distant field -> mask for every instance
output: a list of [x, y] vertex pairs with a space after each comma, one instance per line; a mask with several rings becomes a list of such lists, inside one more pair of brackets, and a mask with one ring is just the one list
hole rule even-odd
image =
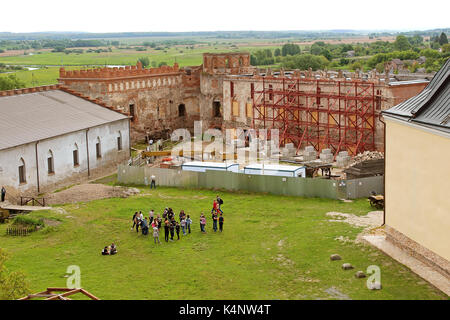
[[[68, 69], [107, 65], [135, 65], [137, 61], [140, 57], [148, 57], [151, 63], [156, 66], [163, 61], [172, 66], [176, 62], [182, 67], [202, 64], [202, 55], [206, 52], [216, 52], [247, 51], [252, 52], [266, 48], [273, 48], [273, 46], [267, 45], [263, 46], [259, 45], [254, 47], [246, 46], [231, 47], [230, 45], [208, 45], [198, 45], [191, 49], [184, 45], [173, 46], [168, 49], [162, 50], [157, 50], [149, 48], [145, 51], [137, 51], [134, 49], [120, 49], [114, 48], [111, 52], [91, 53], [85, 52], [81, 54], [68, 54], [55, 52], [51, 52], [47, 50], [43, 51], [39, 54], [28, 55], [24, 55], [22, 51], [16, 51], [17, 55], [13, 56], [0, 56], [0, 63], [16, 65], [44, 67], [46, 68], [30, 71], [17, 71], [13, 73], [29, 87], [39, 85], [44, 85], [57, 83], [57, 79], [59, 75], [59, 67], [63, 66]], [[0, 77], [9, 75], [4, 73]]]
[[[159, 41], [169, 40], [173, 41], [182, 40], [191, 40], [196, 42], [192, 45], [173, 45], [162, 50], [157, 50], [149, 47], [144, 51], [137, 51], [135, 47], [125, 49], [113, 48], [111, 52], [86, 52], [88, 48], [82, 48], [86, 51], [81, 54], [72, 53], [68, 54], [61, 52], [52, 52], [48, 49], [39, 50], [39, 52], [19, 50], [3, 52], [0, 56], [0, 63], [12, 65], [47, 67], [46, 68], [32, 71], [18, 71], [14, 72], [19, 79], [25, 82], [27, 87], [39, 85], [44, 85], [57, 83], [58, 71], [59, 66], [78, 68], [107, 65], [135, 65], [139, 57], [148, 57], [153, 66], [157, 66], [163, 62], [172, 65], [176, 62], [182, 67], [187, 66], [198, 65], [202, 64], [202, 54], [206, 52], [226, 52], [247, 51], [251, 53], [257, 50], [281, 48], [288, 40], [299, 45], [303, 50], [319, 39], [304, 40], [300, 39], [229, 39], [207, 38], [185, 38], [179, 37], [163, 38], [143, 38], [135, 38], [103, 39], [107, 40], [119, 40], [122, 46], [130, 45], [135, 46], [141, 44], [145, 41], [158, 43], [158, 46], [165, 47]], [[366, 36], [352, 37], [320, 40], [329, 43], [360, 43], [380, 40], [387, 41], [394, 41], [394, 37], [386, 37], [370, 39]], [[1, 78], [7, 74], [0, 74]]]
[[[35, 70], [30, 71], [26, 70], [17, 71], [13, 73], [17, 78], [25, 83], [27, 87], [40, 86], [44, 85], [48, 85], [57, 83], [57, 79], [59, 76], [59, 67], [47, 67], [47, 68]], [[0, 77], [6, 77], [12, 73], [1, 73]], [[68, 70], [77, 69], [80, 67], [67, 67]]]

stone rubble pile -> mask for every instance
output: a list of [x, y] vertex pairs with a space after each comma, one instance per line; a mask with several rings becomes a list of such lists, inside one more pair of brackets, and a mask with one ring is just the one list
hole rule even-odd
[[384, 155], [382, 152], [374, 151], [365, 151], [362, 153], [360, 153], [351, 159], [351, 160], [347, 166], [347, 167], [351, 167], [362, 162], [369, 160], [375, 160], [384, 159]]

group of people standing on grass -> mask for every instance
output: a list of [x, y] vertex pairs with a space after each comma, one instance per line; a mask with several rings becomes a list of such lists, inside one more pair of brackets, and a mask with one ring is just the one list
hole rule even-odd
[[[185, 213], [182, 209], [178, 216], [178, 222], [175, 218], [175, 214], [172, 208], [166, 207], [162, 215], [158, 214], [155, 215], [154, 210], [151, 210], [148, 217], [144, 217], [142, 211], [135, 212], [132, 219], [133, 223], [131, 230], [135, 229], [138, 234], [140, 227], [142, 235], [148, 235], [150, 228], [156, 245], [161, 243], [159, 239], [161, 229], [164, 228], [165, 242], [174, 241], [175, 233], [178, 241], [180, 238], [180, 232], [182, 232], [184, 236], [191, 233], [191, 226], [193, 222], [190, 216]], [[224, 221], [223, 212], [220, 207], [223, 203], [223, 201], [217, 194], [217, 196], [213, 203], [213, 207], [211, 211], [214, 231], [215, 232], [219, 229], [222, 233]], [[202, 211], [200, 218], [200, 229], [202, 233], [206, 233], [206, 219]]]

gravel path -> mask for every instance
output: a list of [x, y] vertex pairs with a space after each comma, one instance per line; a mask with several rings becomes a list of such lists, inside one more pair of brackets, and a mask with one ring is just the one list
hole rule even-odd
[[59, 204], [70, 203], [83, 202], [107, 198], [118, 197], [125, 198], [140, 192], [139, 189], [116, 186], [111, 186], [100, 184], [80, 184], [65, 190], [50, 194], [45, 197], [47, 203], [52, 204]]

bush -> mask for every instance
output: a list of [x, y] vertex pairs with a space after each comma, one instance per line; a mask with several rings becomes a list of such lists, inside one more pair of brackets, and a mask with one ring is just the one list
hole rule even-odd
[[25, 83], [20, 80], [14, 75], [10, 75], [6, 77], [0, 77], [0, 91], [3, 90], [9, 90], [21, 88], [25, 87]]
[[14, 300], [26, 295], [29, 290], [29, 284], [22, 272], [8, 272], [4, 264], [7, 259], [6, 253], [0, 247], [0, 300]]
[[20, 215], [15, 217], [12, 224], [14, 225], [31, 226], [39, 226], [43, 227], [45, 226], [44, 221], [42, 218], [35, 218], [23, 215]]

